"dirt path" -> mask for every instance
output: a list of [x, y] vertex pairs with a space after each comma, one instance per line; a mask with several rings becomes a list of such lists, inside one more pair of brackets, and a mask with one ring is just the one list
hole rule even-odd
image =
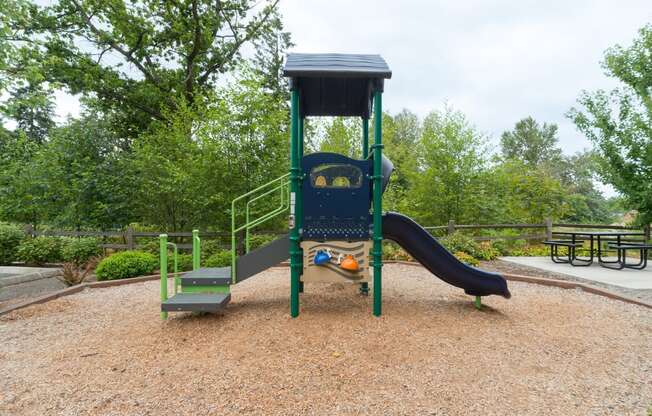
[[297, 319], [288, 318], [288, 268], [272, 269], [233, 288], [233, 303], [222, 316], [176, 315], [166, 323], [158, 320], [158, 282], [89, 291], [15, 312], [0, 319], [0, 415], [206, 415], [245, 414], [268, 415], [306, 414], [505, 415], [642, 415], [652, 403], [652, 314], [648, 309], [574, 291], [511, 282], [512, 299], [486, 298], [486, 310], [475, 311], [470, 297], [430, 276], [423, 268], [404, 265], [385, 266], [383, 318], [371, 317], [371, 299], [358, 296], [355, 287], [347, 285], [307, 285], [302, 298], [302, 315]]

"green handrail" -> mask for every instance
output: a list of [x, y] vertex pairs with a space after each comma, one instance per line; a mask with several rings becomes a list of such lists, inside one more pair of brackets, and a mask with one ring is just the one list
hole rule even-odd
[[177, 244], [171, 242], [167, 242], [166, 246], [172, 246], [173, 248], [173, 253], [174, 257], [173, 258], [174, 280], [174, 294], [177, 294], [178, 290], [178, 288], [180, 285], [180, 280], [178, 274], [178, 249]]
[[[288, 208], [286, 202], [285, 194], [289, 189], [289, 183], [285, 182], [254, 198], [248, 201], [246, 205], [246, 224], [250, 224], [244, 229], [246, 230], [245, 239], [245, 249], [247, 253], [250, 251], [250, 229], [258, 225], [259, 225], [277, 215]], [[279, 190], [280, 188], [280, 203], [279, 207], [254, 221], [250, 221], [250, 208], [253, 203], [262, 198]], [[289, 197], [288, 202], [289, 204]]]
[[[232, 282], [236, 284], [236, 233], [245, 229], [245, 239], [246, 251], [249, 251], [249, 233], [250, 229], [286, 211], [289, 207], [289, 197], [285, 198], [286, 189], [289, 189], [288, 173], [262, 185], [244, 194], [239, 196], [232, 201], [231, 208], [231, 270]], [[250, 209], [251, 203], [276, 192], [280, 190], [281, 198], [281, 202], [278, 207], [252, 220], [250, 218]], [[236, 227], [236, 204], [244, 199], [261, 192], [263, 193], [247, 201], [245, 209], [245, 224]]]
[[[168, 298], [168, 289], [167, 285], [168, 281], [168, 270], [167, 266], [168, 250], [168, 245], [173, 247], [174, 260], [173, 262], [174, 274], [174, 294], [176, 294], [180, 285], [180, 280], [178, 274], [178, 248], [176, 244], [167, 241], [167, 234], [160, 234], [159, 237], [160, 272], [161, 279], [160, 284], [160, 294], [161, 302], [165, 302]], [[168, 316], [167, 312], [161, 311], [161, 318], [165, 320]]]

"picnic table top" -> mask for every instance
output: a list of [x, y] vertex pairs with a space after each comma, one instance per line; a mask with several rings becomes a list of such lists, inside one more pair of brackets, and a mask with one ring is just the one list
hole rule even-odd
[[646, 235], [642, 232], [628, 231], [566, 231], [560, 232], [556, 231], [552, 234], [574, 235], [597, 236], [641, 236]]

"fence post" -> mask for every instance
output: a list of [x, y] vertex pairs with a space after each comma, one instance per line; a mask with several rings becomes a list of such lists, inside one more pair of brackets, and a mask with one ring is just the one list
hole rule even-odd
[[455, 221], [451, 219], [451, 220], [448, 221], [447, 232], [448, 235], [454, 234], [455, 230]]
[[650, 241], [651, 237], [651, 223], [650, 225], [649, 223], [645, 225], [644, 230], [644, 237], [646, 242]]
[[552, 225], [552, 220], [551, 218], [547, 218], [545, 219], [546, 239], [548, 240], [552, 240], [552, 232], [553, 234]]
[[24, 228], [24, 233], [29, 236], [32, 237], [34, 237], [34, 228], [32, 224], [26, 224]]
[[127, 249], [130, 250], [134, 250], [135, 246], [134, 237], [134, 230], [132, 226], [131, 225], [127, 227], [125, 236], [126, 240]]

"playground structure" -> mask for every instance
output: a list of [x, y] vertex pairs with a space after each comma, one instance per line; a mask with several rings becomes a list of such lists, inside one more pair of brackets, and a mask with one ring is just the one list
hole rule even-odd
[[[290, 262], [290, 313], [293, 318], [299, 315], [300, 294], [305, 283], [320, 282], [346, 282], [359, 284], [361, 294], [368, 294], [370, 282], [373, 290], [373, 315], [380, 316], [382, 312], [382, 238], [392, 239], [437, 277], [475, 297], [475, 305], [480, 309], [482, 296], [495, 295], [511, 297], [505, 279], [498, 274], [486, 272], [461, 263], [424, 229], [408, 217], [395, 213], [382, 213], [382, 195], [389, 181], [394, 166], [382, 153], [382, 97], [385, 79], [391, 78], [391, 70], [380, 55], [324, 54], [288, 54], [283, 74], [290, 78], [291, 112], [290, 172], [233, 200], [232, 205], [232, 262], [230, 267], [200, 268], [201, 243], [197, 231], [193, 232], [193, 271], [180, 276], [175, 271], [173, 297], [168, 297], [168, 281], [167, 258], [169, 246], [173, 247], [176, 260], [176, 245], [167, 241], [167, 235], [160, 236], [162, 318], [166, 318], [169, 311], [217, 312], [230, 301], [230, 287], [289, 258]], [[333, 153], [315, 153], [304, 156], [304, 119], [311, 116], [339, 116], [360, 117], [362, 125], [361, 159], [357, 160]], [[289, 234], [255, 250], [250, 250], [250, 233], [252, 229], [289, 210]], [[250, 218], [250, 204], [273, 195], [278, 196], [279, 206], [256, 218]], [[237, 256], [236, 234], [245, 234], [245, 254]], [[373, 116], [374, 143], [369, 145], [369, 123]], [[237, 211], [245, 205], [244, 223], [239, 225]]]

